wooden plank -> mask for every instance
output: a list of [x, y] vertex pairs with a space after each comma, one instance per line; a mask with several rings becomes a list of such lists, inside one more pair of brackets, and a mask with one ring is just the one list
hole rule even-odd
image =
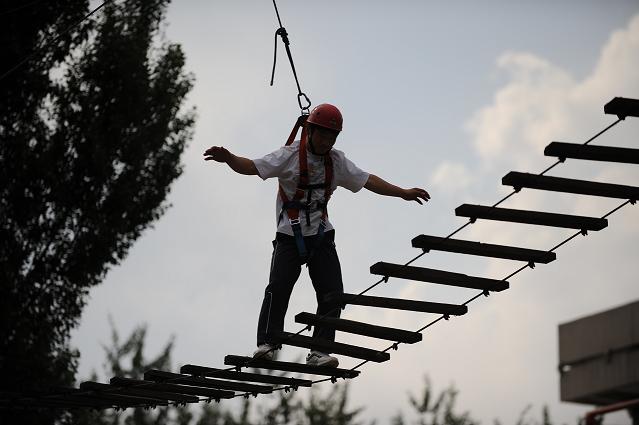
[[639, 117], [639, 100], [635, 99], [619, 97], [616, 97], [604, 105], [604, 113], [607, 114], [617, 115], [620, 119], [624, 119], [627, 117]]
[[248, 373], [231, 370], [232, 371], [194, 365], [186, 364], [179, 370], [183, 374], [189, 374], [197, 376], [214, 377], [239, 381], [256, 382], [279, 385], [285, 385], [299, 387], [312, 387], [312, 381], [280, 376], [275, 376], [266, 374]]
[[91, 397], [79, 395], [65, 395], [63, 396], [48, 396], [40, 398], [20, 400], [10, 404], [10, 406], [31, 406], [61, 408], [87, 408], [102, 409], [111, 408], [118, 405], [116, 403]]
[[463, 204], [455, 209], [456, 215], [475, 219], [479, 218], [492, 220], [540, 225], [555, 227], [597, 231], [607, 227], [607, 220], [600, 218], [551, 213], [535, 211], [499, 208], [477, 205]]
[[129, 388], [88, 381], [81, 384], [79, 389], [96, 391], [100, 394], [105, 393], [117, 395], [138, 397], [184, 403], [194, 403], [200, 401], [197, 397], [181, 394], [154, 390], [146, 388]]
[[401, 299], [378, 297], [359, 295], [344, 293], [331, 293], [326, 298], [326, 302], [342, 305], [348, 305], [346, 304], [385, 308], [437, 314], [452, 315], [462, 315], [467, 313], [467, 307], [462, 305], [457, 305]]
[[427, 282], [452, 286], [491, 291], [502, 291], [509, 288], [509, 284], [507, 281], [469, 276], [464, 274], [419, 267], [401, 265], [383, 262], [378, 262], [370, 267], [370, 273], [379, 275]]
[[343, 332], [367, 336], [375, 338], [398, 342], [409, 344], [413, 344], [422, 340], [422, 334], [417, 332], [408, 331], [394, 328], [379, 326], [361, 322], [331, 317], [323, 317], [307, 312], [303, 312], [295, 315], [295, 321], [299, 323], [316, 326], [331, 328]]
[[635, 164], [639, 164], [639, 149], [626, 148], [595, 145], [590, 145], [576, 144], [557, 142], [552, 142], [544, 149], [544, 155], [549, 156], [556, 157], [562, 160], [569, 158], [584, 160]]
[[155, 398], [118, 394], [110, 391], [106, 392], [102, 390], [97, 390], [89, 388], [83, 387], [84, 383], [80, 383], [80, 389], [86, 391], [91, 391], [85, 395], [100, 400], [108, 400], [117, 403], [118, 405], [131, 407], [132, 406], [146, 405], [153, 406], [165, 406], [168, 404], [166, 400]]
[[53, 386], [50, 391], [29, 391], [25, 393], [6, 394], [11, 398], [7, 402], [12, 406], [37, 406], [61, 408], [75, 408], [80, 407], [101, 409], [114, 407], [122, 404], [103, 399], [97, 398], [78, 388]]
[[92, 394], [88, 394], [84, 397], [98, 401], [104, 402], [106, 401], [110, 401], [112, 405], [123, 408], [138, 407], [147, 407], [168, 406], [168, 402], [163, 400], [150, 402], [140, 397], [125, 397], [117, 395], [109, 394], [105, 394], [93, 392]]
[[83, 409], [104, 409], [116, 407], [118, 404], [101, 402], [100, 401], [83, 398], [74, 397], [73, 399], [67, 399], [63, 400], [59, 399], [53, 399], [25, 400], [8, 405], [0, 402], [0, 407], [16, 408], [17, 407], [34, 409], [35, 408], [42, 408], [68, 410]]
[[635, 200], [639, 199], [639, 187], [580, 180], [515, 172], [511, 172], [502, 178], [502, 184], [512, 186], [517, 190], [524, 188], [529, 188], [552, 191], [588, 195], [620, 199], [624, 199]]
[[139, 380], [128, 378], [118, 377], [114, 377], [110, 379], [110, 384], [124, 387], [131, 386], [143, 385], [143, 388], [147, 388], [152, 390], [165, 391], [196, 396], [200, 396], [213, 399], [226, 399], [233, 398], [236, 394], [232, 391], [227, 391], [201, 387], [167, 383], [159, 383], [151, 381]]
[[105, 409], [119, 407], [117, 404], [105, 402], [99, 400], [74, 396], [73, 398], [67, 399], [50, 399], [38, 400], [28, 404], [19, 403], [18, 406], [21, 406], [33, 408], [45, 408], [69, 410], [82, 409]]
[[361, 371], [328, 367], [316, 366], [311, 366], [294, 362], [272, 361], [260, 359], [255, 359], [251, 357], [232, 355], [227, 355], [224, 360], [224, 364], [239, 367], [248, 367], [252, 368], [274, 370], [317, 375], [329, 376], [338, 378], [351, 379], [357, 377]]
[[301, 335], [297, 335], [287, 332], [273, 332], [268, 335], [268, 339], [277, 344], [290, 345], [320, 351], [326, 353], [331, 353], [344, 355], [350, 357], [381, 363], [390, 359], [390, 354], [383, 352], [362, 347]]
[[[101, 397], [92, 391], [69, 387], [52, 386], [50, 391], [31, 391], [24, 393], [14, 394], [13, 399], [9, 401], [11, 405], [42, 407], [69, 408], [95, 408], [99, 409], [115, 407], [129, 407], [143, 405], [146, 403], [141, 403], [139, 398], [128, 398], [115, 396]], [[154, 403], [154, 405], [159, 404], [163, 403]]]
[[249, 393], [268, 393], [272, 392], [272, 387], [262, 385], [248, 384], [222, 380], [196, 377], [157, 370], [150, 370], [144, 373], [144, 379], [149, 381], [162, 382], [170, 381], [172, 383], [197, 386], [202, 387], [236, 391], [241, 391]]
[[478, 242], [425, 235], [420, 235], [412, 239], [412, 246], [416, 248], [420, 248], [426, 251], [435, 250], [480, 256], [546, 264], [556, 260], [556, 253], [538, 250], [509, 246], [490, 244]]
[[91, 383], [85, 383], [85, 389], [91, 389], [108, 391], [112, 391], [112, 393], [130, 396], [147, 397], [182, 403], [197, 403], [200, 399], [195, 396], [163, 390], [158, 390], [157, 388], [143, 387], [131, 387], [133, 386], [121, 387], [113, 384]]

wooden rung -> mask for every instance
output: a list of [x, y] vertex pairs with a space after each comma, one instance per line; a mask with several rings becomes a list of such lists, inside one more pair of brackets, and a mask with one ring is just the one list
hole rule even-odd
[[144, 380], [159, 382], [164, 382], [188, 385], [234, 391], [241, 391], [249, 393], [269, 393], [273, 390], [271, 386], [248, 384], [222, 380], [198, 377], [156, 370], [150, 370], [144, 373]]
[[339, 331], [392, 341], [410, 344], [418, 342], [422, 340], [422, 334], [417, 332], [408, 331], [394, 328], [379, 326], [361, 322], [331, 317], [323, 317], [307, 312], [303, 312], [295, 315], [295, 322], [315, 326], [331, 328]]
[[62, 387], [58, 387], [54, 386], [47, 392], [40, 391], [16, 394], [16, 400], [9, 400], [10, 405], [31, 406], [48, 406], [60, 408], [67, 407], [73, 408], [78, 407], [106, 408], [115, 407], [130, 407], [148, 404], [157, 405], [167, 405], [164, 401], [153, 400], [151, 403], [145, 403], [138, 397], [128, 397], [113, 395], [101, 396], [100, 394], [90, 390], [82, 390], [78, 388]]
[[63, 409], [78, 409], [82, 408], [84, 409], [88, 408], [93, 409], [104, 409], [116, 407], [133, 407], [131, 406], [119, 405], [114, 402], [103, 401], [96, 399], [87, 398], [87, 397], [74, 396], [73, 398], [65, 399], [55, 399], [49, 398], [33, 402], [30, 407], [43, 407]]
[[107, 400], [103, 400], [98, 398], [80, 395], [71, 395], [48, 397], [33, 400], [21, 401], [17, 401], [11, 405], [40, 406], [48, 406], [61, 408], [65, 407], [74, 408], [86, 407], [91, 408], [110, 408], [118, 404]]
[[547, 156], [557, 157], [561, 160], [568, 158], [587, 160], [635, 164], [639, 164], [639, 149], [592, 145], [574, 144], [558, 142], [552, 142], [544, 149], [544, 155]]
[[453, 286], [492, 291], [502, 291], [509, 288], [509, 284], [507, 281], [476, 277], [469, 276], [464, 274], [425, 268], [401, 265], [382, 262], [378, 262], [370, 267], [370, 273], [379, 275], [420, 281]]
[[441, 314], [448, 315], [462, 315], [467, 313], [467, 306], [438, 303], [403, 299], [388, 298], [368, 296], [343, 293], [330, 293], [326, 298], [326, 302], [342, 305], [348, 305], [346, 304], [385, 308], [420, 312]]
[[636, 201], [639, 197], [639, 187], [571, 179], [516, 172], [511, 172], [502, 178], [503, 185], [513, 186], [516, 190], [523, 188], [529, 188], [552, 191], [596, 196], [623, 199], [627, 199]]
[[167, 401], [168, 400], [183, 403], [194, 403], [199, 401], [198, 397], [170, 392], [153, 390], [149, 388], [129, 388], [94, 382], [83, 382], [80, 386], [81, 389], [98, 391], [112, 394], [128, 396], [143, 397]]
[[412, 246], [416, 248], [420, 248], [427, 252], [431, 250], [435, 250], [480, 256], [546, 264], [556, 260], [556, 253], [509, 246], [489, 244], [478, 242], [447, 238], [424, 235], [420, 235], [412, 239]]
[[328, 353], [332, 353], [344, 355], [350, 357], [381, 363], [390, 359], [390, 354], [384, 352], [342, 343], [339, 343], [327, 340], [300, 335], [296, 335], [288, 332], [272, 332], [266, 338], [276, 344], [290, 345]]
[[312, 387], [312, 381], [286, 377], [263, 374], [248, 373], [225, 370], [188, 364], [183, 366], [179, 371], [183, 374], [189, 374], [197, 376], [213, 377], [238, 381], [257, 382], [279, 385], [286, 385], [296, 387]]
[[488, 206], [463, 204], [455, 209], [456, 215], [475, 219], [479, 218], [492, 220], [531, 224], [574, 229], [597, 231], [607, 227], [607, 219], [569, 215], [543, 212], [490, 207]]
[[164, 391], [189, 395], [206, 397], [212, 399], [226, 399], [234, 397], [235, 393], [232, 391], [228, 391], [199, 387], [176, 384], [164, 383], [158, 383], [151, 381], [138, 380], [129, 378], [115, 377], [110, 380], [111, 385], [126, 387], [131, 386], [140, 386], [151, 390]]
[[7, 407], [17, 407], [15, 406], [34, 408], [69, 409], [104, 409], [116, 407], [125, 407], [114, 403], [86, 398], [75, 397], [62, 400], [63, 399], [50, 398], [34, 401], [24, 402], [26, 401], [19, 401], [11, 405], [6, 405], [0, 404], [0, 406]]
[[351, 379], [357, 377], [361, 371], [328, 367], [316, 366], [310, 366], [303, 364], [291, 362], [274, 361], [259, 359], [255, 359], [251, 357], [232, 355], [227, 355], [224, 360], [224, 364], [239, 367], [245, 367], [263, 369], [301, 373], [307, 374], [329, 376], [337, 378]]
[[53, 387], [50, 392], [38, 392], [18, 393], [12, 396], [16, 398], [8, 400], [10, 406], [48, 406], [61, 408], [64, 407], [79, 407], [108, 408], [116, 406], [132, 406], [141, 404], [139, 403], [122, 403], [97, 397], [92, 393], [87, 395], [87, 391], [76, 388], [62, 387]]
[[604, 113], [607, 114], [617, 115], [620, 119], [624, 119], [629, 116], [634, 117], [639, 117], [639, 100], [629, 98], [615, 97], [609, 102], [604, 106]]
[[[90, 388], [86, 386], [86, 382], [80, 384], [80, 390], [91, 391], [91, 393], [86, 395], [97, 400], [111, 401], [123, 406], [152, 405], [154, 406], [167, 405], [167, 400], [156, 398], [127, 395], [112, 391], [105, 391], [101, 389]], [[111, 387], [110, 389], [115, 389]]]

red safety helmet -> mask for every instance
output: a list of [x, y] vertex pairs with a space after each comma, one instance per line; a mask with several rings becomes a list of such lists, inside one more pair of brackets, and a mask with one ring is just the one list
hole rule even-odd
[[313, 109], [307, 119], [307, 122], [326, 128], [340, 132], [342, 129], [343, 119], [341, 113], [338, 108], [330, 104], [320, 104]]

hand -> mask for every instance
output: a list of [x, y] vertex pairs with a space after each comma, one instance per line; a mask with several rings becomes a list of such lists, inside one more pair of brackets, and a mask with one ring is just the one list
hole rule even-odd
[[410, 189], [404, 189], [404, 193], [402, 196], [403, 199], [410, 201], [415, 201], [419, 203], [419, 204], [423, 204], [422, 199], [426, 202], [430, 199], [430, 195], [426, 190], [419, 188], [414, 188]]
[[226, 148], [214, 146], [204, 151], [205, 161], [213, 160], [219, 162], [226, 163], [231, 159], [231, 154]]

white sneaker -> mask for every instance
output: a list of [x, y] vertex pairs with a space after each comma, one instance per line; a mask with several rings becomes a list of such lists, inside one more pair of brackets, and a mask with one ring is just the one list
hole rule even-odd
[[311, 351], [306, 358], [306, 365], [317, 366], [337, 367], [339, 363], [337, 358], [321, 352], [317, 351]]
[[277, 346], [266, 343], [267, 344], [262, 344], [258, 346], [257, 350], [253, 354], [253, 358], [258, 358], [262, 360], [273, 360], [275, 351], [277, 350]]

